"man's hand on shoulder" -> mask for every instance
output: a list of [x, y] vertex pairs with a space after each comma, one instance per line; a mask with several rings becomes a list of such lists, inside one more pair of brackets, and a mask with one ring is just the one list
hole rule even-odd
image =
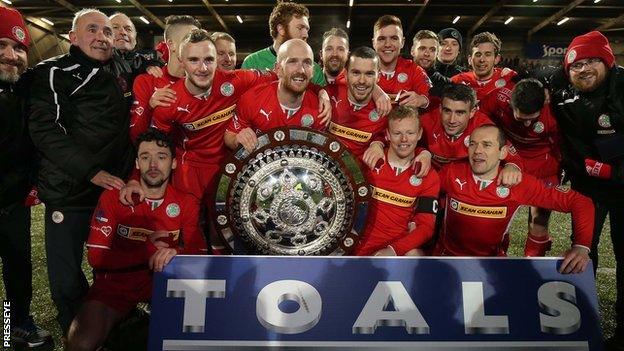
[[125, 186], [125, 182], [119, 178], [101, 169], [90, 181], [94, 184], [108, 190], [112, 190], [113, 188], [120, 189]]

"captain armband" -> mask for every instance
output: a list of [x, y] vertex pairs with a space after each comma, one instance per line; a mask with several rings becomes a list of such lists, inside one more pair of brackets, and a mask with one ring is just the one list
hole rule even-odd
[[424, 213], [437, 214], [439, 209], [439, 203], [438, 198], [434, 197], [418, 197], [416, 204], [415, 211], [417, 213]]

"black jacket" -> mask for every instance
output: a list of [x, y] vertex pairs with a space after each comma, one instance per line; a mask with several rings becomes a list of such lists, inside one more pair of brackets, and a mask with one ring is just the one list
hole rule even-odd
[[0, 209], [17, 202], [23, 201], [28, 193], [32, 184], [32, 173], [34, 169], [35, 160], [34, 149], [28, 133], [24, 105], [23, 91], [16, 85], [0, 82]]
[[467, 69], [459, 65], [455, 64], [445, 64], [437, 60], [436, 61], [434, 65], [434, 70], [444, 76], [448, 78], [450, 78], [460, 73], [466, 72], [468, 70]]
[[69, 54], [62, 55], [42, 62], [33, 69], [30, 83], [28, 107], [30, 134], [37, 150], [40, 160], [38, 179], [39, 196], [47, 206], [67, 208], [83, 208], [95, 206], [102, 189], [89, 181], [102, 169], [125, 180], [132, 163], [133, 153], [128, 138], [129, 114], [122, 91], [113, 75], [104, 69], [101, 63], [90, 59], [75, 46], [71, 46]]
[[162, 67], [163, 63], [159, 61], [156, 51], [152, 50], [137, 51], [135, 50], [129, 52], [123, 53], [114, 48], [112, 61], [103, 68], [112, 73], [117, 79], [118, 84], [122, 90], [129, 109], [133, 101], [133, 84], [135, 77], [145, 72], [148, 66], [157, 66]]
[[[552, 103], [563, 138], [563, 165], [567, 175], [570, 179], [573, 188], [597, 201], [613, 205], [624, 205], [624, 177], [623, 173], [624, 159], [624, 67], [615, 67], [610, 70], [607, 79], [604, 84], [595, 91], [590, 93], [581, 93], [568, 83], [562, 73], [552, 79], [553, 99]], [[585, 159], [593, 159], [613, 166], [613, 177], [609, 180], [589, 176], [585, 168]]]

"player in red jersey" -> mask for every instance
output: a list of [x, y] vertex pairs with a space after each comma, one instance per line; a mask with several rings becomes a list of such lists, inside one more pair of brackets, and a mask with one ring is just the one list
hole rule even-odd
[[165, 265], [177, 254], [200, 254], [206, 252], [206, 245], [198, 226], [199, 204], [195, 198], [176, 189], [168, 182], [172, 171], [176, 166], [173, 142], [161, 132], [152, 129], [138, 137], [138, 154], [135, 165], [141, 173], [140, 183], [146, 194], [145, 200], [132, 207], [122, 205], [118, 200], [118, 189], [107, 190], [102, 194], [91, 221], [91, 228], [87, 242], [89, 263], [95, 271], [94, 281], [79, 312], [73, 321], [69, 330], [67, 350], [94, 350], [101, 346], [110, 331], [137, 303], [151, 300], [152, 271], [162, 271]]
[[589, 261], [589, 248], [591, 244], [594, 219], [593, 203], [590, 199], [579, 193], [563, 187], [549, 188], [536, 178], [528, 174], [524, 174], [521, 182], [513, 187], [497, 186], [494, 181], [500, 171], [500, 160], [504, 159], [507, 149], [503, 132], [494, 125], [485, 125], [474, 130], [470, 137], [469, 162], [459, 162], [445, 166], [440, 173], [441, 192], [446, 194], [446, 210], [443, 226], [435, 251], [435, 255], [456, 256], [505, 256], [509, 224], [519, 206], [526, 205], [538, 206], [572, 214], [574, 237], [572, 247], [564, 253], [564, 260], [559, 270], [563, 273], [575, 273], [584, 271]]
[[[469, 139], [472, 132], [479, 126], [493, 123], [488, 117], [478, 111], [476, 107], [476, 98], [474, 90], [466, 85], [454, 84], [449, 86], [443, 91], [440, 109], [426, 113], [420, 118], [424, 131], [422, 140], [422, 145], [432, 153], [434, 168], [438, 170], [444, 165], [453, 162], [467, 159]], [[508, 142], [508, 150], [504, 169], [499, 178], [499, 184], [512, 185], [520, 181], [523, 160], [518, 155], [513, 147]]]
[[424, 253], [419, 248], [431, 239], [433, 235], [439, 188], [439, 179], [436, 171], [431, 171], [422, 178], [414, 174], [412, 164], [415, 160], [415, 148], [422, 133], [416, 109], [404, 106], [396, 106], [388, 116], [388, 127], [386, 133], [390, 146], [386, 150], [386, 162], [379, 167], [369, 170], [368, 177], [372, 187], [372, 198], [370, 203], [366, 229], [361, 242], [354, 251], [355, 255], [410, 256], [422, 255]]
[[472, 67], [472, 71], [461, 73], [456, 75], [451, 78], [451, 82], [465, 84], [471, 86], [477, 93], [477, 99], [481, 100], [494, 90], [511, 84], [517, 73], [509, 68], [495, 68], [501, 58], [500, 54], [502, 42], [494, 34], [487, 32], [483, 32], [474, 36], [471, 42], [471, 53], [469, 58], [469, 62]]
[[402, 105], [406, 105], [418, 108], [426, 108], [429, 103], [429, 90], [431, 87], [431, 83], [426, 73], [420, 66], [416, 65], [413, 61], [400, 57], [400, 52], [404, 45], [403, 31], [401, 21], [398, 17], [389, 15], [383, 15], [374, 23], [374, 35], [372, 40], [373, 46], [380, 58], [380, 66], [381, 76], [378, 84], [383, 90]]
[[274, 128], [286, 126], [302, 126], [321, 130], [325, 130], [325, 125], [319, 115], [319, 100], [317, 96], [309, 87], [309, 83], [312, 77], [313, 63], [313, 52], [309, 45], [301, 39], [291, 39], [281, 45], [278, 52], [276, 66], [278, 81], [258, 86], [245, 93], [236, 108], [236, 117], [231, 120], [224, 137], [225, 143], [230, 149], [234, 149], [241, 145], [250, 152], [257, 146], [257, 133]]
[[375, 51], [367, 47], [359, 47], [349, 54], [346, 65], [346, 81], [325, 87], [334, 105], [333, 107], [332, 120], [328, 128], [329, 133], [334, 134], [357, 158], [362, 158], [372, 142], [384, 140], [387, 119], [380, 114], [376, 108], [372, 98], [372, 94], [379, 76], [379, 60]]
[[[555, 186], [559, 184], [558, 174], [560, 157], [559, 146], [559, 133], [557, 124], [547, 100], [547, 92], [539, 81], [535, 79], [526, 79], [519, 82], [513, 87], [513, 91], [506, 87], [500, 88], [480, 101], [480, 111], [488, 115], [505, 133], [506, 137], [510, 139], [523, 159], [525, 172], [541, 180], [548, 186]], [[525, 247], [525, 256], [544, 256], [551, 246], [551, 241], [548, 231], [549, 210], [531, 206], [529, 213], [528, 235]]]
[[129, 132], [131, 140], [134, 142], [139, 135], [146, 131], [151, 123], [153, 109], [157, 106], [166, 106], [175, 101], [175, 92], [168, 88], [184, 76], [184, 70], [178, 57], [178, 52], [179, 44], [186, 35], [190, 31], [201, 27], [200, 23], [194, 18], [190, 16], [171, 16], [166, 19], [164, 35], [169, 52], [167, 64], [162, 70], [162, 75], [156, 76], [147, 73], [139, 75], [134, 81], [133, 87], [134, 101], [130, 111], [131, 115]]

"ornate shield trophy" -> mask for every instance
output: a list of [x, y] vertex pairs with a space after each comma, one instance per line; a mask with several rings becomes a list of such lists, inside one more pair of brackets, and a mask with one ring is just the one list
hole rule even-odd
[[269, 255], [336, 255], [347, 254], [354, 247], [363, 231], [370, 192], [362, 172], [354, 156], [335, 137], [307, 128], [281, 128], [271, 130], [258, 137], [258, 146], [251, 154], [241, 147], [224, 165], [218, 185], [216, 200], [215, 222], [217, 230], [231, 250], [235, 253]]

